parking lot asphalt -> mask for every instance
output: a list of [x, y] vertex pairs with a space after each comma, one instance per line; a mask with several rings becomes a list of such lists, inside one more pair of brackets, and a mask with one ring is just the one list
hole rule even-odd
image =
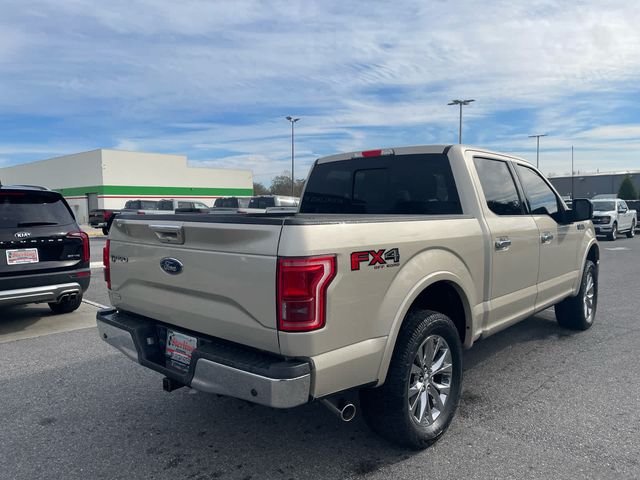
[[[372, 434], [360, 417], [345, 425], [318, 403], [286, 411], [276, 411], [237, 400], [181, 389], [168, 394], [161, 390], [161, 376], [138, 366], [99, 340], [95, 328], [79, 328], [92, 320], [95, 310], [90, 305], [75, 314], [68, 327], [77, 329], [0, 343], [0, 478], [15, 479], [184, 479], [279, 479], [552, 478], [640, 478], [640, 409], [640, 366], [637, 353], [640, 341], [638, 282], [640, 278], [640, 238], [601, 243], [600, 294], [596, 323], [589, 331], [577, 333], [558, 327], [551, 309], [482, 341], [464, 353], [464, 388], [459, 410], [447, 434], [435, 445], [421, 453], [394, 447]], [[42, 307], [22, 307], [23, 323], [43, 321], [24, 312]], [[7, 309], [0, 311], [0, 322], [8, 321]]]

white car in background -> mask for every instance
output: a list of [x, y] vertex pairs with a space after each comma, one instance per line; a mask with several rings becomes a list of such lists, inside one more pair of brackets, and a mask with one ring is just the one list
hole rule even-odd
[[629, 208], [624, 200], [617, 198], [594, 198], [592, 201], [594, 208], [594, 213], [592, 221], [597, 235], [606, 235], [608, 239], [612, 241], [616, 240], [618, 233], [625, 233], [629, 239], [635, 237], [635, 230], [637, 222], [637, 216], [636, 211]]

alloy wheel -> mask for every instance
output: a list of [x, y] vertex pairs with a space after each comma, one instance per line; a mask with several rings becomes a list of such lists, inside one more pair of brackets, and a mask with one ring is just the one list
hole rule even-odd
[[585, 319], [587, 323], [591, 323], [593, 321], [594, 307], [596, 298], [595, 283], [593, 275], [591, 271], [587, 272], [586, 284], [583, 297], [583, 306]]
[[418, 349], [411, 366], [408, 385], [408, 400], [410, 414], [414, 421], [421, 425], [432, 425], [443, 412], [448, 401], [453, 372], [451, 350], [445, 339], [438, 335], [429, 335]]

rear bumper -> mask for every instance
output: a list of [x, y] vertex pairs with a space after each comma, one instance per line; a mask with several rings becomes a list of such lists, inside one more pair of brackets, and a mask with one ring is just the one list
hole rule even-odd
[[15, 305], [34, 303], [57, 302], [64, 298], [81, 294], [83, 290], [79, 283], [68, 283], [64, 284], [52, 285], [0, 291], [0, 306]]
[[98, 331], [102, 339], [137, 363], [156, 371], [175, 381], [200, 391], [225, 395], [276, 408], [289, 408], [308, 403], [310, 399], [311, 379], [311, 367], [307, 361], [292, 360], [250, 348], [176, 328], [176, 330], [198, 338], [198, 346], [193, 352], [191, 364], [182, 371], [172, 367], [164, 354], [164, 341], [167, 325], [142, 317], [111, 309], [97, 312]]

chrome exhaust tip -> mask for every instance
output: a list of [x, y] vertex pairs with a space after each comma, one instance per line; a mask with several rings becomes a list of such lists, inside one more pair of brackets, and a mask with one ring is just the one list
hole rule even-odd
[[341, 401], [336, 402], [335, 400], [321, 399], [320, 401], [333, 413], [341, 419], [342, 421], [347, 422], [352, 421], [356, 414], [356, 406], [352, 403]]

